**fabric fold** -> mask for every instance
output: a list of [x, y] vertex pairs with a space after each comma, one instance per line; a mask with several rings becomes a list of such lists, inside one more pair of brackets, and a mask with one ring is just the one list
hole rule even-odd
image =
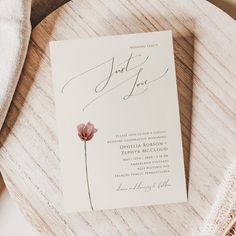
[[224, 180], [220, 188], [215, 202], [208, 217], [205, 222], [202, 228], [201, 232], [201, 236], [231, 236], [236, 235], [236, 160], [235, 160], [228, 169], [224, 177]]
[[31, 31], [30, 15], [31, 9], [31, 0], [0, 0], [0, 13], [1, 11], [0, 20], [0, 75], [0, 130], [2, 126], [4, 121], [20, 76], [25, 59], [28, 47]]

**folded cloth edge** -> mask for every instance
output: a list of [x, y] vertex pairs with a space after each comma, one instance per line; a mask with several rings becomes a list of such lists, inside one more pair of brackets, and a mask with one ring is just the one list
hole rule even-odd
[[1, 67], [0, 82], [0, 131], [3, 124], [9, 108], [21, 73], [27, 52], [31, 31], [30, 15], [31, 9], [31, 0], [2, 0], [0, 4], [0, 49], [1, 53], [0, 62]]
[[222, 185], [220, 187], [219, 191], [217, 195], [217, 198], [205, 222], [205, 223], [201, 229], [201, 236], [218, 236], [229, 235], [225, 231], [228, 227], [229, 226], [231, 221], [232, 221], [232, 213], [235, 212], [236, 208], [236, 160], [233, 161], [233, 162], [226, 172], [224, 178]]

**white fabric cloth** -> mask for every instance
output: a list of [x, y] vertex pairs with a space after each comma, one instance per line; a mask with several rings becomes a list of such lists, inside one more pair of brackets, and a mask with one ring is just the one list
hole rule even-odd
[[12, 99], [17, 83], [19, 79], [24, 62], [27, 50], [30, 37], [31, 29], [30, 16], [31, 4], [31, 0], [0, 0], [0, 131], [4, 121]]
[[202, 232], [201, 236], [232, 236], [236, 235], [236, 159], [229, 168], [225, 175], [223, 183], [219, 190], [216, 200], [207, 219], [205, 220], [205, 224], [203, 225]]

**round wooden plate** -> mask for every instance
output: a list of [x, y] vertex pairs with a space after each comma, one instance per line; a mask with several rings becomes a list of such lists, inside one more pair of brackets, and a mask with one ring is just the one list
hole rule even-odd
[[[33, 31], [28, 54], [22, 75], [1, 134], [0, 169], [11, 195], [18, 204], [24, 214], [34, 226], [45, 235], [70, 236], [75, 235], [90, 236], [97, 235], [101, 236], [132, 235], [148, 236], [153, 235], [178, 235], [182, 236], [197, 235], [214, 202], [219, 186], [223, 180], [223, 174], [233, 159], [236, 147], [236, 24], [234, 20], [205, 0], [144, 0], [76, 0], [65, 5], [52, 14], [37, 26]], [[57, 40], [164, 30], [173, 30], [175, 56], [181, 117], [182, 133], [188, 189], [188, 202], [183, 204], [174, 204], [101, 211], [90, 213], [82, 213], [64, 214], [63, 209], [63, 199], [60, 181], [61, 177], [58, 153], [58, 142], [56, 134], [55, 113], [50, 65], [49, 50], [48, 46], [50, 40]]]

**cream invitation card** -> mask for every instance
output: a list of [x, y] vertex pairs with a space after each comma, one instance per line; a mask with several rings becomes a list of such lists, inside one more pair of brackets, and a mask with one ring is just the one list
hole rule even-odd
[[73, 40], [51, 42], [50, 46], [53, 81], [54, 85], [62, 175], [62, 182], [65, 205], [65, 210], [69, 212], [107, 209], [171, 203], [182, 202], [186, 201], [186, 188], [184, 170], [180, 123], [177, 92], [172, 36], [171, 31], [156, 32]]

